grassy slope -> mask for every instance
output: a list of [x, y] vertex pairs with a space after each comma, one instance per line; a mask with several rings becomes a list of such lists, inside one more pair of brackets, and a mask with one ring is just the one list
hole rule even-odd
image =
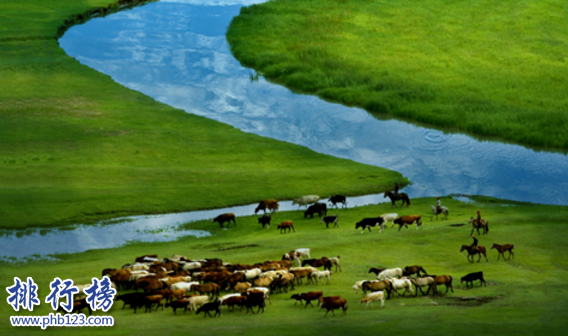
[[568, 120], [568, 57], [568, 33], [566, 29], [565, 0], [479, 1], [471, 2], [439, 0], [414, 1], [326, 0], [297, 1], [277, 0], [243, 9], [230, 25], [227, 36], [233, 53], [238, 60], [286, 86], [350, 105], [356, 105], [378, 114], [388, 113], [400, 117], [439, 126], [455, 128], [476, 134], [494, 136], [528, 145], [568, 149], [568, 137], [565, 131]]
[[[449, 221], [430, 222], [428, 211], [434, 199], [415, 199], [412, 207], [396, 210], [400, 215], [420, 213], [425, 217], [422, 231], [413, 228], [399, 232], [389, 227], [382, 235], [376, 230], [362, 235], [353, 227], [358, 219], [392, 211], [389, 204], [331, 211], [340, 215], [340, 228], [326, 229], [315, 220], [303, 220], [301, 212], [282, 212], [274, 215], [273, 224], [286, 219], [294, 219], [297, 232], [280, 235], [274, 225], [268, 230], [262, 230], [253, 216], [238, 218], [237, 227], [224, 230], [206, 221], [191, 224], [192, 228], [211, 229], [214, 236], [200, 239], [184, 238], [170, 243], [138, 243], [115, 249], [90, 251], [85, 253], [61, 256], [62, 262], [31, 263], [22, 265], [2, 265], [1, 288], [12, 285], [14, 275], [23, 278], [30, 276], [39, 284], [41, 300], [48, 294], [47, 287], [54, 277], [71, 278], [78, 283], [89, 283], [91, 276], [99, 276], [103, 268], [120, 266], [133, 261], [135, 256], [157, 252], [161, 258], [176, 253], [193, 258], [218, 257], [225, 261], [251, 263], [279, 259], [283, 253], [295, 248], [311, 247], [313, 257], [341, 255], [343, 272], [333, 273], [331, 286], [298, 286], [296, 292], [323, 290], [325, 295], [340, 295], [348, 300], [349, 308], [346, 316], [323, 318], [324, 312], [318, 309], [294, 307], [289, 294], [272, 294], [272, 305], [268, 305], [263, 315], [224, 312], [220, 319], [207, 319], [193, 315], [175, 315], [170, 311], [134, 315], [130, 309], [121, 310], [118, 303], [109, 313], [116, 319], [113, 328], [73, 328], [47, 329], [58, 334], [93, 334], [118, 335], [142, 332], [146, 335], [170, 334], [178, 331], [201, 335], [228, 334], [266, 335], [266, 330], [275, 330], [282, 335], [348, 335], [385, 333], [458, 334], [466, 330], [471, 334], [501, 335], [505, 334], [530, 335], [545, 333], [556, 335], [565, 332], [568, 315], [568, 292], [565, 285], [568, 263], [563, 257], [568, 236], [567, 207], [561, 207], [504, 202], [504, 207], [499, 200], [480, 198], [481, 204], [465, 204], [445, 197], [441, 202], [450, 208]], [[365, 310], [357, 304], [361, 294], [355, 295], [351, 288], [355, 281], [373, 278], [367, 272], [370, 266], [400, 267], [419, 264], [432, 274], [449, 274], [453, 276], [455, 292], [447, 295], [386, 300], [386, 309]], [[495, 250], [488, 250], [489, 262], [470, 264], [459, 250], [461, 244], [471, 244], [470, 226], [452, 227], [448, 224], [463, 223], [479, 209], [490, 222], [490, 234], [479, 236], [480, 244], [488, 248], [494, 243], [515, 243], [515, 260], [498, 262]], [[482, 270], [489, 286], [480, 288], [478, 283], [469, 291], [459, 283], [459, 276]], [[493, 297], [493, 301], [482, 306], [470, 307], [451, 297]], [[46, 333], [38, 328], [14, 329], [7, 325], [8, 318], [1, 318], [0, 331], [24, 333]], [[1, 304], [0, 316], [16, 315], [7, 304]], [[32, 314], [39, 315], [50, 313], [47, 305], [43, 302]], [[257, 243], [261, 246], [220, 251], [217, 249]]]
[[253, 202], [265, 198], [289, 198], [303, 194], [329, 195], [335, 193], [360, 194], [379, 192], [393, 185], [395, 180], [406, 181], [398, 173], [318, 154], [301, 147], [244, 133], [226, 125], [177, 110], [117, 84], [109, 77], [84, 66], [67, 56], [51, 37], [66, 17], [97, 5], [106, 5], [108, 0], [88, 1], [65, 0], [51, 1], [29, 0], [0, 3], [0, 136], [0, 228], [21, 228], [29, 226], [51, 226], [69, 223], [88, 222], [103, 218], [132, 214], [172, 212]]

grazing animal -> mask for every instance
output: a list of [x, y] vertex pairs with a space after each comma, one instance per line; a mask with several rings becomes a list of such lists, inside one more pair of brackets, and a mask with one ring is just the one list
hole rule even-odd
[[301, 266], [303, 267], [307, 265], [311, 266], [315, 268], [323, 266], [325, 271], [326, 270], [330, 270], [332, 266], [332, 265], [328, 258], [327, 257], [323, 257], [320, 259], [307, 259], [302, 262]]
[[322, 215], [324, 216], [327, 215], [327, 205], [324, 203], [316, 203], [314, 204], [309, 206], [305, 212], [304, 213], [304, 218], [307, 218], [309, 215], [311, 219], [316, 212], [321, 219]]
[[404, 296], [408, 291], [412, 294], [414, 294], [412, 287], [412, 283], [409, 279], [405, 278], [400, 279], [392, 278], [387, 280], [387, 281], [391, 282], [392, 289], [399, 297], [399, 295], [397, 291], [399, 289], [405, 288], [405, 292], [401, 295]]
[[417, 229], [422, 227], [421, 216], [419, 215], [406, 215], [408, 216], [403, 216], [394, 220], [393, 223], [399, 225], [399, 231], [398, 229], [399, 232], [404, 225], [408, 230], [408, 225], [411, 225], [415, 223], [417, 224]]
[[126, 294], [117, 295], [115, 300], [120, 300], [124, 302], [122, 309], [123, 309], [128, 305], [136, 310], [136, 308], [141, 306], [143, 305], [143, 301], [145, 297], [145, 294], [141, 293], [130, 293]]
[[189, 298], [189, 304], [190, 310], [193, 309], [197, 309], [197, 305], [201, 306], [209, 302], [210, 299], [209, 296], [205, 295], [201, 296], [194, 296]]
[[300, 206], [298, 207], [305, 206], [307, 207], [308, 204], [312, 204], [317, 202], [320, 198], [319, 196], [315, 195], [311, 195], [307, 196], [302, 196], [293, 200], [292, 205], [298, 204]]
[[348, 308], [346, 299], [338, 298], [339, 299], [324, 300], [320, 307], [320, 309], [326, 309], [326, 311], [325, 318], [330, 310], [333, 314], [335, 316], [334, 310], [337, 309], [341, 308], [343, 311], [342, 315], [346, 314], [347, 308]]
[[360, 305], [361, 305], [365, 302], [366, 304], [365, 311], [370, 303], [373, 310], [373, 302], [377, 301], [381, 301], [381, 308], [384, 308], [385, 302], [384, 292], [382, 291], [376, 291], [378, 292], [373, 292], [360, 299]]
[[312, 258], [310, 256], [310, 249], [308, 248], [299, 248], [291, 252], [294, 252], [298, 254], [299, 254], [300, 259], [302, 257]]
[[228, 310], [231, 311], [231, 306], [233, 309], [232, 311], [234, 311], [234, 307], [236, 305], [240, 306], [242, 311], [242, 309], [247, 298], [248, 297], [240, 295], [238, 296], [231, 297], [224, 301], [222, 301], [222, 305], [226, 305], [228, 306]]
[[361, 288], [363, 293], [366, 294], [367, 291], [376, 292], [374, 291], [385, 290], [387, 291], [387, 298], [390, 299], [390, 296], [393, 288], [391, 282], [387, 280], [376, 280], [372, 281], [365, 281], [361, 284]]
[[210, 284], [196, 285], [192, 286], [194, 293], [199, 292], [200, 295], [203, 295], [205, 293], [210, 294], [212, 298], [213, 297], [218, 297], [219, 295], [219, 287], [220, 286], [215, 283], [208, 283]]
[[403, 275], [401, 276], [405, 277], [408, 276], [409, 278], [412, 274], [416, 274], [418, 276], [416, 277], [421, 277], [420, 272], [424, 272], [424, 275], [427, 275], [427, 272], [421, 267], [423, 266], [416, 265], [414, 266], [406, 266], [403, 270]]
[[394, 220], [399, 217], [397, 213], [386, 213], [388, 214], [383, 214], [378, 217], [384, 218], [383, 219], [385, 226], [389, 223], [387, 222], [390, 221], [392, 222], [392, 224], [391, 228], [394, 227]]
[[463, 252], [465, 249], [468, 253], [468, 259], [472, 264], [474, 261], [474, 255], [479, 255], [478, 262], [480, 262], [481, 257], [482, 253], [483, 255], [486, 259], [487, 263], [488, 261], [486, 254], [486, 250], [484, 246], [480, 246], [474, 247], [467, 245], [462, 245], [460, 252]]
[[329, 224], [332, 223], [334, 223], [334, 227], [338, 227], [338, 216], [336, 215], [329, 215], [331, 216], [326, 216], [322, 218], [321, 217], [320, 223], [326, 225], [326, 228], [329, 228]]
[[333, 266], [334, 264], [336, 269], [335, 271], [337, 272], [339, 267], [339, 271], [342, 272], [340, 263], [339, 262], [340, 256], [335, 257], [329, 258], [330, 261]]
[[488, 224], [488, 220], [482, 219], [481, 218], [481, 223], [478, 222], [476, 218], [475, 220], [472, 216], [468, 222], [468, 223], [472, 224], [472, 230], [470, 234], [470, 236], [472, 235], [474, 230], [477, 230], [478, 235], [480, 234], [479, 231], [480, 227], [482, 229], [483, 233], [483, 234], [487, 234], [489, 231]]
[[289, 233], [291, 229], [295, 232], [295, 227], [294, 229], [293, 222], [290, 220], [286, 221], [285, 221], [279, 224], [277, 228], [280, 229], [280, 233], [282, 234], [287, 228]]
[[332, 203], [332, 206], [334, 206], [337, 208], [338, 208], [337, 203], [342, 203], [344, 208], [345, 206], [346, 208], [347, 201], [345, 196], [343, 195], [333, 195], [335, 196], [331, 196], [328, 200], [329, 203]]
[[247, 315], [250, 310], [254, 315], [253, 307], [257, 306], [259, 307], [257, 313], [262, 309], [263, 313], [264, 312], [265, 302], [265, 293], [262, 291], [254, 290], [252, 291], [248, 291], [246, 294], [248, 299], [244, 302], [244, 306], [247, 307]]
[[247, 292], [262, 292], [264, 296], [264, 299], [268, 299], [271, 305], [271, 300], [269, 296], [270, 289], [269, 288], [260, 286], [261, 287], [254, 287], [247, 289]]
[[[514, 256], [514, 254], [512, 250], [513, 250], [514, 246], [513, 244], [506, 244], [502, 245], [496, 244], [494, 243], [491, 248], [492, 249], [497, 249], [498, 253], [499, 251], [498, 257], [498, 261], [499, 259], [502, 254], [505, 260], [510, 260], [512, 255], [513, 258]], [[505, 259], [504, 252], [507, 251], [509, 252], [509, 259]]]
[[164, 306], [161, 301], [164, 297], [161, 295], [150, 295], [145, 297], [145, 301], [144, 302], [146, 307], [145, 312], [150, 312], [151, 314], [152, 309], [152, 305], [156, 304], [156, 310], [161, 306], [163, 311], [164, 307]]
[[264, 229], [266, 225], [269, 229], [270, 228], [271, 216], [270, 214], [264, 214], [264, 215], [258, 218], [258, 223], [261, 224], [263, 229]]
[[324, 294], [320, 291], [315, 291], [317, 292], [311, 292], [299, 294], [295, 294], [291, 296], [291, 299], [295, 299], [296, 300], [295, 305], [299, 301], [302, 306], [302, 301], [306, 301], [306, 304], [305, 309], [309, 303], [313, 308], [313, 303], [312, 305], [311, 301], [317, 301]]
[[238, 282], [234, 287], [235, 292], [240, 292], [245, 291], [253, 286], [250, 283], [246, 282]]
[[447, 207], [443, 206], [441, 206], [441, 211], [439, 212], [437, 211], [437, 207], [436, 207], [432, 205], [431, 207], [433, 215], [432, 214], [431, 221], [432, 221], [435, 215], [438, 221], [438, 216], [439, 214], [443, 214], [444, 216], [443, 220], [448, 218], [449, 212], [449, 211]]
[[[196, 315], [197, 315], [202, 312], [204, 312], [204, 318], [208, 315], [213, 318], [217, 316], [217, 315], [221, 316], [221, 306], [222, 302], [219, 300], [215, 300], [214, 302], [210, 302], [203, 304], [198, 310], [197, 308]], [[215, 310], [215, 314], [212, 316], [210, 312]]]
[[188, 309], [189, 301], [190, 300], [174, 300], [176, 301], [172, 301], [165, 304], [166, 309], [167, 308], [171, 307], [173, 309], [174, 315], [177, 315], [176, 312], [177, 309], [184, 309], [184, 315]]
[[403, 270], [400, 268], [394, 268], [390, 269], [386, 269], [377, 275], [377, 279], [379, 280], [383, 280], [387, 279], [396, 278], [402, 277], [403, 273]]
[[384, 195], [384, 198], [389, 197], [392, 203], [391, 208], [394, 206], [395, 207], [399, 207], [394, 203], [397, 201], [402, 200], [402, 207], [406, 202], [407, 206], [407, 207], [411, 205], [408, 195], [405, 193], [398, 193], [398, 195], [390, 191], [386, 191]]
[[[93, 315], [92, 314], [92, 309], [90, 305], [86, 301], [86, 297], [84, 297], [74, 301], [71, 313], [74, 314], [74, 313], [78, 313], [82, 314], [82, 309], [87, 308], [89, 312], [89, 316]], [[68, 313], [62, 305], [60, 305], [57, 310], [59, 312], [63, 314]]]
[[484, 283], [486, 287], [487, 285], [483, 277], [483, 272], [481, 271], [479, 272], [471, 273], [461, 278], [461, 283], [466, 282], [466, 287], [470, 288], [469, 287], [469, 283], [471, 283], [471, 287], [473, 288], [473, 281], [478, 280], [480, 280], [480, 286], [483, 286]]
[[227, 222], [229, 223], [227, 227], [230, 225], [231, 221], [233, 222], [236, 227], [236, 222], [234, 213], [224, 213], [226, 214], [222, 214], [216, 217], [212, 220], [212, 223], [217, 222], [219, 223], [220, 227], [223, 227], [224, 223]]
[[379, 217], [374, 217], [376, 218], [365, 218], [361, 220], [362, 221], [356, 223], [356, 225], [355, 229], [359, 229], [360, 228], [362, 229], [361, 234], [363, 234], [364, 230], [367, 229], [371, 232], [371, 227], [375, 227], [375, 226], [379, 225], [380, 229], [380, 232], [383, 232], [384, 228], [383, 222], [384, 222], [383, 218]]
[[314, 271], [315, 270], [309, 269], [298, 269], [294, 270], [290, 270], [290, 271], [294, 276], [298, 285], [302, 283], [302, 279], [308, 277], [310, 273]]
[[443, 275], [441, 276], [432, 276], [434, 279], [434, 281], [430, 286], [426, 294], [427, 294], [427, 296], [431, 289], [432, 291], [433, 289], [433, 293], [437, 293], [437, 286], [442, 284], [446, 286], [446, 294], [450, 288], [453, 293], [452, 280], [453, 280], [451, 276], [447, 275]]
[[422, 291], [421, 287], [424, 287], [432, 285], [435, 281], [434, 277], [430, 276], [423, 276], [425, 277], [415, 278], [409, 278], [409, 279], [415, 286], [416, 293], [415, 296], [419, 295], [418, 294], [418, 290], [424, 295], [426, 294]]
[[265, 213], [267, 208], [268, 209], [272, 212], [273, 211], [278, 211], [279, 207], [277, 200], [273, 199], [267, 199], [269, 200], [265, 200], [261, 201], [255, 210], [255, 214], [256, 214], [261, 210], [263, 210]]
[[326, 278], [327, 280], [326, 284], [331, 284], [330, 278], [331, 274], [331, 271], [327, 270], [325, 271], [316, 271], [311, 273], [310, 272], [308, 283], [311, 279], [312, 283], [314, 278], [319, 286], [319, 280], [322, 278]]

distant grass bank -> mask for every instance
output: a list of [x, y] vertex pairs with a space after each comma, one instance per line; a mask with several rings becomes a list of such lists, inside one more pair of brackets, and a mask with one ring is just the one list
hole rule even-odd
[[[122, 302], [116, 302], [108, 313], [94, 312], [95, 316], [112, 315], [116, 324], [109, 328], [47, 328], [60, 335], [161, 335], [179, 332], [194, 335], [341, 335], [375, 335], [379, 334], [424, 335], [564, 335], [568, 321], [568, 291], [565, 280], [568, 275], [568, 261], [565, 257], [568, 234], [568, 207], [529, 204], [477, 197], [475, 203], [463, 203], [444, 196], [441, 203], [450, 209], [449, 220], [430, 221], [430, 206], [436, 202], [434, 198], [413, 199], [412, 207], [393, 210], [400, 215], [419, 214], [423, 215], [423, 229], [418, 231], [413, 225], [408, 230], [388, 227], [382, 234], [377, 229], [363, 234], [353, 226], [361, 219], [393, 211], [388, 204], [375, 205], [329, 211], [339, 215], [339, 228], [326, 229], [317, 219], [303, 219], [303, 211], [274, 213], [271, 228], [263, 230], [254, 216], [238, 217], [236, 225], [224, 230], [207, 220], [189, 224], [186, 228], [210, 230], [213, 236], [204, 238], [183, 237], [176, 241], [156, 243], [135, 243], [122, 247], [61, 256], [59, 261], [35, 262], [14, 265], [1, 263], [0, 287], [5, 288], [14, 284], [13, 277], [32, 277], [38, 285], [41, 304], [31, 312], [21, 309], [17, 313], [5, 302], [0, 305], [0, 334], [46, 334], [39, 328], [14, 328], [9, 325], [8, 316], [46, 315], [53, 310], [43, 301], [49, 293], [49, 283], [56, 277], [74, 280], [76, 284], [90, 283], [92, 277], [100, 278], [103, 268], [118, 268], [142, 255], [157, 253], [161, 259], [178, 253], [192, 259], [217, 258], [233, 263], [254, 263], [269, 260], [280, 260], [283, 254], [295, 248], [311, 248], [312, 258], [341, 256], [342, 273], [333, 271], [330, 285], [297, 285], [295, 291], [282, 294], [270, 294], [272, 303], [267, 305], [264, 313], [228, 312], [225, 307], [220, 318], [204, 318], [191, 313], [174, 315], [171, 309], [149, 313], [139, 310], [135, 315], [130, 307], [122, 310]], [[454, 293], [425, 296], [387, 299], [383, 310], [377, 302], [372, 310], [358, 304], [362, 294], [355, 294], [351, 286], [357, 281], [374, 279], [376, 275], [368, 273], [370, 267], [403, 267], [409, 265], [421, 265], [429, 274], [452, 275]], [[486, 247], [489, 261], [472, 264], [467, 261], [465, 252], [459, 253], [461, 244], [471, 244], [471, 225], [455, 226], [463, 223], [479, 209], [490, 222], [489, 234], [478, 236], [479, 244]], [[339, 295], [347, 299], [349, 308], [345, 317], [338, 311], [324, 318], [325, 310], [295, 306], [291, 294], [322, 290], [325, 296]], [[514, 243], [515, 257], [508, 261], [497, 260], [497, 251], [489, 249], [493, 243]], [[478, 280], [471, 290], [459, 282], [461, 276], [482, 270], [488, 286], [481, 287]], [[283, 220], [294, 220], [296, 233], [280, 234], [275, 226]]]
[[438, 126], [454, 128], [480, 135], [493, 136], [527, 145], [568, 149], [568, 30], [566, 26], [566, 2], [561, 0], [495, 1], [461, 1], [431, 0], [420, 1], [318, 0], [297, 1], [275, 0], [241, 9], [240, 15], [234, 18], [228, 30], [227, 37], [233, 53], [240, 62], [259, 71], [265, 76], [291, 88], [350, 105], [360, 106], [375, 114], [388, 114]]
[[95, 7], [108, 5], [108, 0], [0, 1], [0, 228], [20, 228], [94, 222], [101, 219], [127, 215], [175, 212], [250, 203], [267, 198], [287, 199], [304, 194], [319, 194], [323, 196], [335, 193], [356, 194], [376, 193], [392, 187], [395, 181], [409, 183], [398, 173], [320, 154], [302, 147], [242, 132], [230, 126], [172, 108], [142, 94], [119, 85], [108, 76], [82, 65], [64, 53], [53, 37], [67, 18]]

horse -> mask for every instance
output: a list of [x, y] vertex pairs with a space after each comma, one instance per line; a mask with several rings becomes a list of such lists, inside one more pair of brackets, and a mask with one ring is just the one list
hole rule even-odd
[[431, 207], [433, 215], [432, 214], [431, 221], [432, 221], [435, 215], [438, 221], [438, 216], [439, 214], [443, 214], [444, 216], [443, 220], [448, 218], [449, 212], [449, 211], [447, 207], [443, 206], [439, 207], [441, 208], [439, 212], [437, 211], [437, 207], [432, 205]]
[[483, 230], [483, 234], [487, 234], [489, 230], [488, 225], [488, 220], [482, 219], [481, 220], [481, 224], [478, 223], [477, 219], [474, 219], [472, 216], [468, 222], [469, 223], [471, 223], [473, 227], [471, 232], [470, 235], [471, 236], [472, 235], [474, 230], [477, 229], [478, 236], [479, 234], [479, 229], [482, 228]]
[[392, 209], [392, 206], [399, 207], [394, 203], [397, 201], [402, 200], [402, 206], [401, 204], [402, 207], [406, 201], [407, 207], [411, 205], [408, 195], [405, 193], [399, 193], [398, 195], [393, 193], [390, 191], [386, 191], [384, 195], [384, 198], [389, 197], [392, 203], [391, 207]]
[[417, 274], [417, 277], [421, 277], [420, 272], [424, 272], [424, 276], [428, 274], [427, 273], [420, 265], [415, 265], [413, 266], [408, 266], [404, 267], [403, 272], [403, 277], [407, 277], [406, 276], [410, 277], [410, 275], [415, 274]]
[[432, 285], [435, 281], [434, 276], [423, 276], [425, 277], [415, 278], [409, 278], [409, 279], [415, 286], [415, 296], [417, 296], [419, 290], [424, 296], [425, 294], [420, 287], [423, 287]]
[[443, 275], [441, 276], [433, 276], [431, 277], [435, 280], [434, 281], [430, 286], [426, 294], [427, 295], [429, 294], [430, 290], [433, 290], [433, 293], [437, 293], [437, 286], [440, 285], [444, 284], [446, 287], [446, 294], [450, 288], [453, 293], [452, 280], [453, 280], [451, 276], [447, 275]]
[[[514, 247], [514, 245], [512, 244], [499, 245], [494, 243], [491, 249], [497, 249], [499, 253], [498, 256], [498, 261], [500, 257], [502, 254], [505, 260], [510, 260], [512, 255], [514, 258], [514, 252], [513, 254], [512, 250]], [[510, 253], [509, 258], [510, 259], [505, 259], [504, 252], [507, 251]]]
[[399, 279], [392, 278], [387, 280], [391, 283], [392, 290], [398, 295], [396, 296], [400, 296], [396, 290], [405, 288], [405, 292], [401, 295], [403, 296], [408, 292], [410, 292], [413, 296], [414, 292], [412, 288], [412, 283], [409, 279], [405, 278]]
[[[481, 246], [477, 246], [477, 248], [466, 245], [462, 245], [460, 252], [463, 252], [465, 249], [468, 253], [468, 259], [472, 264], [474, 261], [474, 255], [479, 254], [478, 262], [480, 262], [481, 256], [482, 253], [488, 263], [487, 255], [486, 257], [486, 251], [485, 247]], [[470, 259], [471, 256], [471, 261]]]

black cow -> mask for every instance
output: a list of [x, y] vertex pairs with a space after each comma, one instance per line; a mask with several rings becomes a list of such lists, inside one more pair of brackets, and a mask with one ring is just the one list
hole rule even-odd
[[336, 206], [337, 209], [337, 206], [338, 208], [337, 203], [342, 203], [345, 208], [346, 206], [346, 202], [347, 204], [346, 197], [342, 195], [334, 195], [329, 198], [328, 202], [332, 203], [332, 206]]
[[[204, 318], [208, 315], [211, 317], [216, 317], [217, 315], [221, 316], [221, 307], [222, 301], [221, 301], [217, 299], [213, 302], [206, 303], [202, 305], [198, 310], [197, 308], [196, 314], [197, 316], [200, 312], [204, 312]], [[215, 311], [215, 314], [213, 316], [209, 313], [212, 311]]]
[[308, 218], [306, 217], [310, 215], [311, 219], [316, 212], [321, 219], [323, 212], [323, 215], [327, 215], [327, 205], [324, 203], [315, 203], [307, 208], [307, 209], [304, 213], [304, 218]]
[[266, 225], [270, 228], [271, 216], [270, 214], [264, 214], [264, 215], [258, 218], [258, 223], [262, 225], [263, 229], [264, 229]]
[[471, 283], [471, 287], [473, 288], [473, 281], [478, 280], [480, 280], [480, 286], [483, 286], [484, 283], [486, 287], [487, 285], [483, 277], [483, 272], [480, 271], [480, 272], [471, 273], [461, 278], [461, 283], [466, 282], [466, 287], [470, 288], [469, 287], [469, 283]]
[[144, 300], [146, 295], [143, 293], [130, 293], [126, 294], [123, 294], [116, 296], [115, 300], [120, 300], [124, 302], [122, 309], [124, 309], [126, 305], [128, 305], [132, 308], [134, 308], [134, 313], [136, 313], [136, 309], [141, 307], [144, 306]]
[[334, 223], [334, 227], [338, 227], [338, 216], [336, 215], [329, 215], [331, 216], [326, 216], [321, 219], [320, 222], [320, 223], [324, 224], [325, 222], [326, 227], [329, 228], [329, 224], [332, 223]]
[[375, 218], [365, 218], [361, 220], [362, 221], [356, 223], [356, 229], [360, 228], [362, 229], [361, 234], [363, 233], [366, 228], [371, 232], [371, 227], [376, 227], [377, 225], [381, 228], [381, 233], [384, 229], [384, 219], [381, 217], [377, 217]]

